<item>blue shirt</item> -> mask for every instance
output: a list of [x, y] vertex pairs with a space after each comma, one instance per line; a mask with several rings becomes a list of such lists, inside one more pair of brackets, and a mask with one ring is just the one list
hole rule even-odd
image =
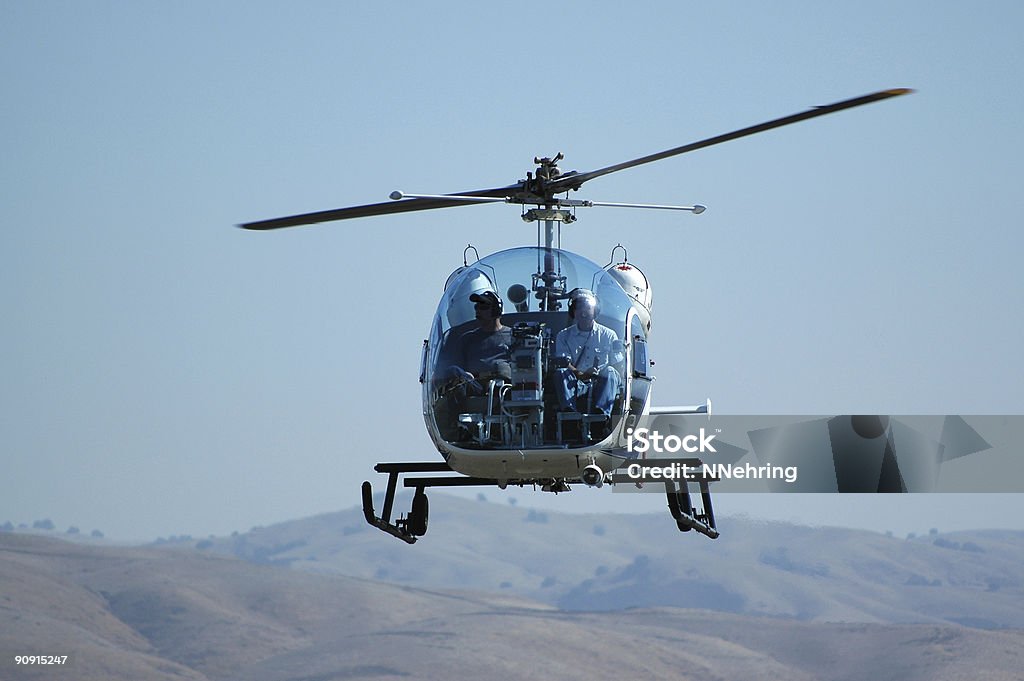
[[590, 369], [602, 370], [605, 366], [621, 362], [621, 356], [614, 351], [614, 344], [618, 339], [616, 333], [609, 328], [595, 322], [591, 331], [581, 331], [575, 323], [558, 333], [555, 345], [555, 355], [568, 357], [570, 362], [580, 371], [586, 371]]
[[454, 359], [455, 365], [477, 378], [502, 376], [511, 379], [510, 352], [512, 336], [510, 327], [503, 327], [495, 332], [487, 332], [479, 328], [471, 330], [459, 337]]

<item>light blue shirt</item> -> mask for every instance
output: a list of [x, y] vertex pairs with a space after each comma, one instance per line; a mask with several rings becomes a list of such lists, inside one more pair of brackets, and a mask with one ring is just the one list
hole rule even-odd
[[580, 371], [586, 371], [590, 369], [600, 370], [610, 364], [616, 364], [622, 359], [614, 350], [614, 344], [618, 339], [616, 333], [609, 328], [595, 322], [592, 331], [581, 331], [575, 323], [558, 333], [555, 344], [555, 355], [568, 357], [570, 362]]

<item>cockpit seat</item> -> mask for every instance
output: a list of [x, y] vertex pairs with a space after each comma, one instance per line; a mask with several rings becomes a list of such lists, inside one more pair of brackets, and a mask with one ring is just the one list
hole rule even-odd
[[[619, 382], [614, 399], [611, 414], [605, 414], [596, 409], [594, 403], [594, 381], [577, 380], [574, 385], [576, 410], [560, 410], [556, 416], [556, 437], [559, 442], [564, 442], [563, 424], [567, 422], [578, 424], [579, 438], [586, 443], [594, 440], [592, 426], [596, 424], [609, 424], [615, 413], [620, 410], [623, 386]], [[614, 367], [610, 366], [604, 370], [618, 374]]]
[[[468, 440], [472, 440], [482, 445], [496, 437], [502, 436], [503, 419], [501, 406], [502, 402], [502, 390], [509, 383], [503, 376], [484, 381], [484, 395], [467, 395], [460, 400], [456, 421], [458, 429]], [[493, 429], [496, 425], [498, 430]]]
[[609, 421], [610, 417], [600, 413], [596, 414], [575, 412], [558, 412], [556, 418], [556, 436], [559, 442], [565, 442], [564, 436], [563, 425], [566, 422], [577, 422], [579, 428], [580, 440], [584, 442], [590, 442], [594, 440], [591, 426], [594, 424], [605, 424]]

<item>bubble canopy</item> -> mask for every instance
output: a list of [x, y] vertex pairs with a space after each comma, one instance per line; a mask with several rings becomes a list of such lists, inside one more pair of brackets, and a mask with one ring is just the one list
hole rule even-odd
[[[509, 448], [517, 438], [521, 447], [524, 441], [523, 429], [529, 425], [529, 437], [538, 446], [547, 446], [563, 435], [551, 432], [558, 404], [550, 387], [555, 368], [551, 350], [558, 332], [573, 323], [568, 314], [571, 293], [576, 289], [592, 290], [598, 301], [595, 320], [628, 345], [632, 302], [618, 282], [602, 267], [584, 257], [568, 251], [535, 247], [521, 247], [491, 254], [457, 270], [449, 278], [436, 312], [423, 356], [424, 414], [429, 431], [451, 444], [464, 444], [467, 437], [463, 421], [474, 423], [494, 422], [493, 431], [472, 425], [471, 446], [484, 449]], [[503, 300], [501, 325], [511, 329], [506, 349], [512, 368], [480, 407], [468, 406], [474, 401], [459, 384], [459, 376], [468, 377], [463, 371], [453, 371], [454, 357], [467, 334], [478, 333], [480, 327], [473, 299], [490, 292]], [[618, 394], [612, 422], [621, 414], [622, 393]], [[507, 432], [520, 428], [518, 436], [496, 434], [504, 426]], [[525, 356], [528, 348], [536, 348], [534, 359]]]
[[[475, 319], [474, 305], [469, 295], [492, 290], [504, 300], [504, 314], [520, 312], [567, 311], [568, 293], [577, 288], [589, 289], [596, 294], [600, 303], [599, 323], [614, 329], [622, 338], [631, 301], [615, 280], [600, 266], [580, 255], [568, 251], [535, 247], [521, 247], [494, 253], [456, 271], [449, 279], [438, 307], [433, 331], [443, 335], [452, 328]], [[544, 294], [544, 286], [551, 286], [545, 279], [545, 273], [561, 293]], [[546, 300], [552, 301], [551, 309], [543, 310]]]

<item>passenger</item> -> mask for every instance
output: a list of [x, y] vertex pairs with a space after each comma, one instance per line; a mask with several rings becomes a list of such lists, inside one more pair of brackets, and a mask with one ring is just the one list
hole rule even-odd
[[573, 324], [558, 333], [555, 344], [555, 360], [562, 367], [556, 369], [555, 389], [558, 395], [560, 408], [564, 411], [580, 411], [577, 399], [583, 386], [588, 386], [593, 410], [606, 416], [610, 415], [621, 381], [615, 365], [622, 360], [616, 351], [617, 335], [613, 330], [595, 322], [598, 305], [597, 296], [589, 290], [577, 289], [570, 294], [569, 315]]
[[473, 302], [478, 326], [457, 338], [450, 356], [452, 364], [448, 370], [447, 378], [458, 382], [458, 392], [467, 395], [485, 395], [485, 381], [492, 379], [511, 380], [510, 350], [512, 342], [511, 328], [502, 325], [503, 300], [494, 292], [488, 290], [471, 294], [468, 299]]

